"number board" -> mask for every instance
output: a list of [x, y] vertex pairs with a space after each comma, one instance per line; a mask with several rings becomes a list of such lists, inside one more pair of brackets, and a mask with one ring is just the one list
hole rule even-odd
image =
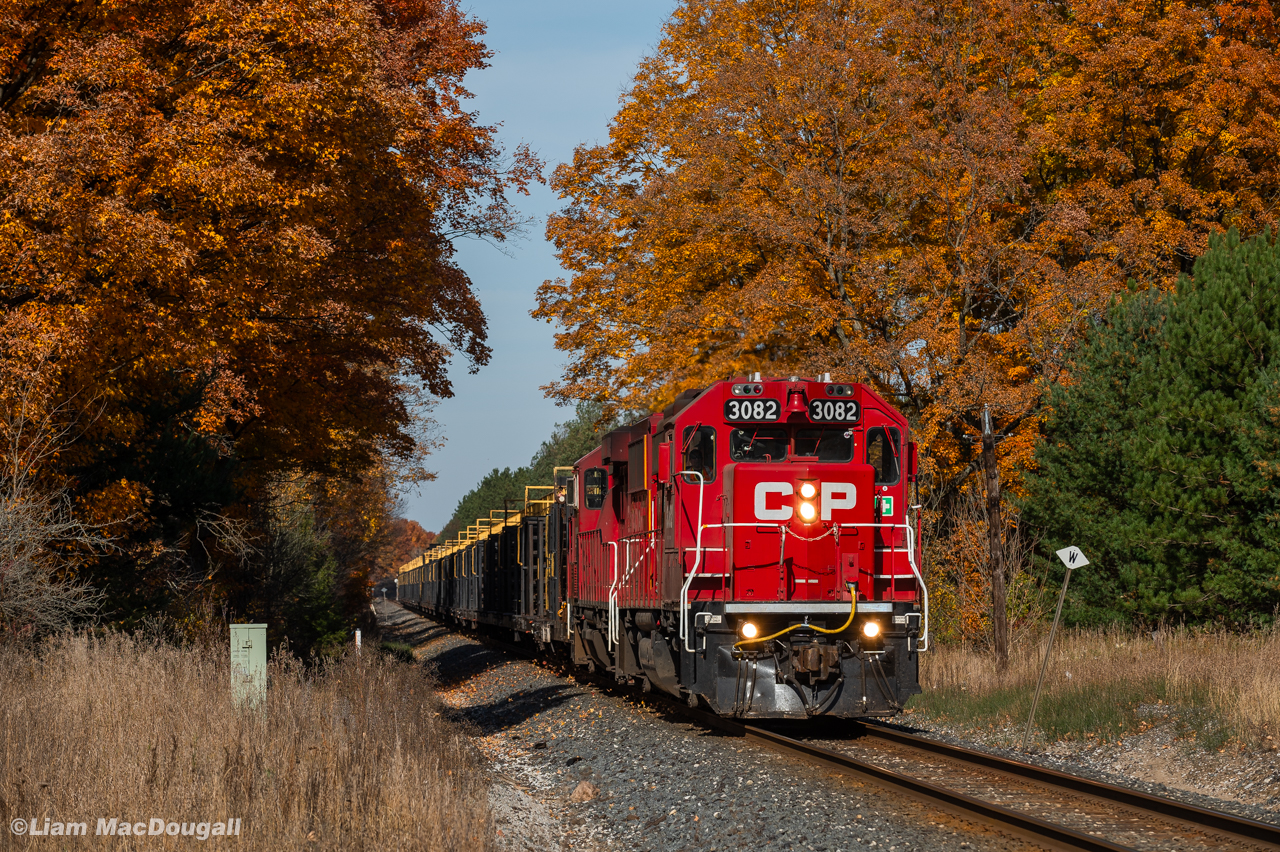
[[809, 402], [809, 415], [811, 420], [815, 422], [856, 422], [859, 418], [860, 413], [858, 404], [852, 400], [842, 400], [816, 399]]
[[731, 399], [725, 402], [724, 412], [726, 420], [730, 422], [772, 422], [778, 420], [781, 412], [781, 406], [779, 401], [775, 399]]

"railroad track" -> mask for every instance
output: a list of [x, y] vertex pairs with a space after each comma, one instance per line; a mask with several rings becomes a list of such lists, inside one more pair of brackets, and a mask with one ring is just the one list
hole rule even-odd
[[[1280, 826], [1248, 819], [941, 742], [872, 723], [857, 724], [859, 737], [837, 741], [793, 738], [776, 731], [694, 709], [662, 693], [648, 693], [646, 700], [656, 699], [685, 718], [884, 789], [1018, 837], [1040, 848], [1078, 852], [1151, 852], [1156, 849], [1183, 852], [1280, 852]], [[499, 649], [546, 664], [523, 647], [468, 630], [457, 631]], [[569, 668], [563, 672], [609, 692], [620, 692], [615, 680]]]
[[[792, 738], [764, 728], [730, 722], [747, 739], [819, 764], [830, 771], [843, 773], [983, 823], [1046, 848], [1092, 852], [1131, 852], [1144, 850], [1280, 850], [1280, 827], [1001, 757], [932, 740], [874, 724], [861, 725], [863, 736], [856, 740], [859, 756], [850, 755], [847, 741], [836, 746]], [[910, 766], [909, 774], [889, 767], [894, 764]], [[723, 729], [727, 720], [715, 719]]]

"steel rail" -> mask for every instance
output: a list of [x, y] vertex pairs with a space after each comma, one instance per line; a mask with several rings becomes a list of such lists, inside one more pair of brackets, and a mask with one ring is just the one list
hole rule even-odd
[[927, 752], [1015, 777], [1124, 806], [1201, 831], [1209, 830], [1230, 835], [1234, 838], [1280, 850], [1280, 826], [1205, 808], [1109, 783], [1096, 781], [1038, 765], [1022, 762], [896, 730], [874, 722], [861, 722], [862, 726], [869, 736], [921, 751]]
[[851, 774], [878, 786], [890, 788], [929, 805], [938, 806], [965, 817], [974, 818], [997, 830], [1011, 833], [1042, 846], [1074, 852], [1133, 852], [1130, 848], [967, 795], [915, 778], [875, 766], [842, 753], [753, 726], [741, 725], [743, 736], [787, 754], [799, 755], [826, 768], [834, 768], [844, 774]]

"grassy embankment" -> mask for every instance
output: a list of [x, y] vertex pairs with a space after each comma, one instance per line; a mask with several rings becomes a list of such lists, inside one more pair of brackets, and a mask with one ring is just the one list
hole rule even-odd
[[[219, 839], [245, 849], [484, 851], [492, 846], [486, 784], [465, 738], [440, 717], [441, 706], [421, 668], [372, 652], [308, 669], [290, 658], [270, 662], [268, 699], [257, 709], [236, 709], [229, 699], [229, 663], [226, 648], [179, 647], [118, 636], [95, 638], [76, 636], [53, 640], [36, 651], [0, 650], [0, 847], [190, 849], [196, 837], [94, 838], [97, 818], [205, 822], [241, 818], [240, 838]], [[12, 818], [48, 817], [56, 821], [88, 821], [89, 838], [17, 838], [6, 828]]]
[[[1202, 747], [1217, 749], [1232, 743], [1253, 748], [1272, 748], [1280, 739], [1280, 630], [1245, 635], [1179, 630], [1155, 634], [1095, 630], [1059, 632], [1036, 717], [1040, 737], [1052, 740], [1114, 740], [1170, 719], [1181, 736], [1196, 740]], [[924, 695], [914, 697], [909, 707], [938, 719], [967, 726], [1000, 728], [1012, 724], [1019, 737], [1027, 717], [1045, 649], [1045, 638], [1037, 644], [1026, 643], [1013, 652], [1008, 672], [997, 674], [991, 656], [955, 647], [939, 646], [921, 657], [921, 678]]]

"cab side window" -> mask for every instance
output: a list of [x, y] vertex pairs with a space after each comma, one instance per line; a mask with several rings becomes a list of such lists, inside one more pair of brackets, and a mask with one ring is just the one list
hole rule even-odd
[[890, 427], [874, 427], [866, 431], [866, 461], [875, 469], [875, 484], [880, 485], [896, 484], [900, 477], [900, 434], [898, 429]]
[[604, 505], [608, 482], [606, 471], [602, 468], [590, 468], [585, 472], [583, 480], [585, 505], [586, 509], [597, 510]]
[[[707, 426], [693, 427], [685, 427], [683, 438], [684, 453], [682, 470], [699, 472], [707, 483], [716, 479], [715, 438], [715, 428]], [[698, 484], [698, 478], [686, 474], [683, 479], [690, 484]]]

